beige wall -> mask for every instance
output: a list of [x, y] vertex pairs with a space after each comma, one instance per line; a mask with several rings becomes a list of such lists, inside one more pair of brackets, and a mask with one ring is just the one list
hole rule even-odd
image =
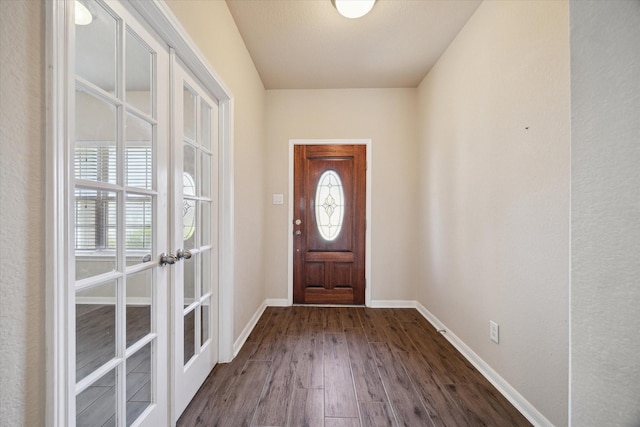
[[[421, 285], [417, 294], [419, 301], [548, 419], [558, 427], [567, 423], [568, 367], [569, 219], [570, 184], [568, 3], [536, 1], [502, 2], [489, 1], [482, 4], [419, 87], [420, 157], [420, 249]], [[490, 319], [500, 324], [500, 345], [490, 341], [488, 332]]]
[[[336, 90], [267, 90], [266, 106], [267, 110], [266, 191], [268, 198], [265, 213], [266, 224], [264, 244], [266, 293], [269, 298], [287, 298], [287, 264], [288, 174], [288, 152], [290, 139], [372, 139], [372, 210], [370, 226], [372, 230], [372, 268], [370, 281], [373, 300], [413, 300], [416, 268], [415, 249], [415, 227], [417, 202], [414, 191], [417, 173], [414, 151], [417, 140], [417, 102], [415, 89], [340, 89]], [[271, 205], [272, 193], [285, 193], [285, 205]]]
[[45, 412], [45, 270], [44, 186], [45, 90], [44, 4], [40, 1], [0, 1], [0, 323], [0, 424], [4, 426], [44, 426]]
[[571, 316], [571, 420], [573, 426], [640, 426], [640, 63], [640, 2], [622, 1], [594, 2], [571, 1], [572, 197], [571, 233], [572, 255]]
[[167, 3], [211, 65], [234, 96], [234, 139], [235, 229], [235, 251], [234, 338], [237, 338], [265, 298], [263, 256], [264, 219], [265, 129], [264, 104], [265, 93], [263, 85], [225, 2], [221, 1], [198, 1], [172, 0]]

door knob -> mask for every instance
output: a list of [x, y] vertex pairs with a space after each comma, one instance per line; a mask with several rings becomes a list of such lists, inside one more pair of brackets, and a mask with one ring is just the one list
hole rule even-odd
[[184, 250], [178, 249], [177, 253], [176, 251], [176, 256], [177, 260], [185, 259], [189, 259], [192, 257], [192, 253], [188, 250]]
[[299, 225], [303, 222], [299, 219], [296, 219], [295, 221], [295, 225]]
[[301, 230], [296, 230], [295, 233], [295, 235], [301, 235]]
[[160, 265], [163, 266], [168, 264], [170, 265], [174, 264], [177, 260], [175, 256], [171, 254], [162, 253], [160, 256]]

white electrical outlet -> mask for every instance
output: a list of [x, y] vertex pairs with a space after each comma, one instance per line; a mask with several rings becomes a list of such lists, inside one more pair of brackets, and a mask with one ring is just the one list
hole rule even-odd
[[490, 333], [490, 339], [496, 343], [499, 343], [499, 326], [496, 322], [492, 321], [490, 321], [489, 331]]

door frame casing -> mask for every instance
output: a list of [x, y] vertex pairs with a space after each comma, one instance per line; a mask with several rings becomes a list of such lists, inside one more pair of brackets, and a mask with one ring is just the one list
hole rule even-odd
[[289, 139], [288, 178], [288, 241], [288, 253], [287, 305], [293, 305], [293, 269], [294, 265], [293, 261], [294, 191], [294, 146], [301, 145], [366, 145], [366, 200], [365, 204], [366, 214], [365, 247], [365, 306], [371, 306], [372, 285], [371, 274], [371, 232], [372, 228], [371, 207], [372, 179], [372, 139]]
[[[45, 1], [46, 66], [46, 124], [45, 203], [47, 215], [45, 221], [45, 264], [46, 278], [45, 333], [46, 339], [45, 426], [67, 426], [76, 414], [69, 414], [66, 405], [69, 389], [76, 385], [68, 383], [67, 365], [69, 336], [66, 309], [70, 296], [66, 284], [67, 271], [73, 267], [67, 261], [67, 254], [70, 243], [68, 237], [70, 226], [67, 212], [72, 206], [72, 202], [66, 200], [68, 189], [67, 163], [69, 159], [69, 143], [71, 135], [68, 124], [70, 113], [69, 87], [75, 87], [75, 80], [69, 68], [70, 46], [74, 24], [71, 19], [70, 1], [64, 0]], [[233, 122], [234, 100], [231, 92], [209, 65], [206, 59], [163, 0], [119, 0], [127, 10], [137, 12], [141, 18], [161, 39], [174, 48], [177, 54], [219, 102], [219, 269], [219, 339], [218, 358], [221, 363], [233, 360], [233, 339], [234, 235]]]

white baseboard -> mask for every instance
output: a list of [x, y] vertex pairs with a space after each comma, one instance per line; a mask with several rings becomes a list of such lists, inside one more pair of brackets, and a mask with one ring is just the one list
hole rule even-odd
[[291, 306], [291, 303], [285, 298], [281, 299], [266, 299], [264, 303], [266, 306], [271, 307], [282, 307]]
[[443, 324], [440, 320], [421, 304], [415, 300], [414, 307], [438, 330], [447, 330], [443, 335], [488, 381], [517, 409], [536, 427], [553, 427], [552, 423], [532, 405], [514, 388], [482, 359], [458, 337]]
[[248, 338], [251, 332], [257, 323], [267, 306], [266, 299], [258, 308], [239, 336], [233, 345], [233, 359], [236, 356]]
[[370, 305], [371, 308], [416, 308], [416, 301], [398, 300], [371, 300]]
[[289, 306], [291, 305], [287, 299], [266, 299], [258, 308], [248, 323], [245, 327], [240, 335], [233, 345], [233, 355], [234, 359], [248, 338], [253, 329], [264, 312], [266, 308], [270, 306], [274, 307]]

